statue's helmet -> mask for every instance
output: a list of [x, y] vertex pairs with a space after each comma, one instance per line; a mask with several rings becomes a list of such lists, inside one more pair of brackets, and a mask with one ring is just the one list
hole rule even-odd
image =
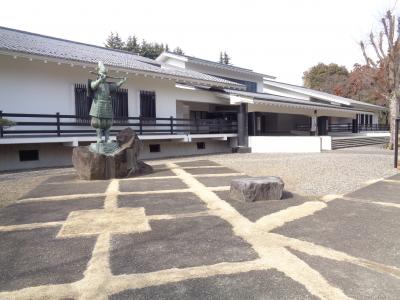
[[105, 66], [102, 61], [99, 61], [98, 64], [98, 73], [103, 74], [105, 74], [105, 76], [108, 72], [107, 68]]

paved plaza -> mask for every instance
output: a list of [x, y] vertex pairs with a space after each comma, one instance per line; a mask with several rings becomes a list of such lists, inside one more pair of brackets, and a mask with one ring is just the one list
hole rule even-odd
[[400, 299], [400, 174], [383, 179], [348, 194], [317, 197], [301, 196], [290, 190], [285, 191], [283, 200], [251, 203], [241, 203], [229, 199], [229, 186], [231, 179], [248, 175], [206, 159], [193, 158], [190, 162], [170, 161], [155, 166], [155, 173], [141, 177], [103, 181], [84, 181], [77, 179], [74, 173], [55, 174], [23, 196], [16, 202], [0, 210], [0, 299], [331, 299]]

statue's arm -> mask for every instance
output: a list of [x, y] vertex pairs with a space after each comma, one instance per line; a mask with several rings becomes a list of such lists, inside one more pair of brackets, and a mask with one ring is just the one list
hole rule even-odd
[[125, 76], [123, 79], [116, 83], [117, 87], [118, 88], [122, 86], [122, 84], [124, 84], [127, 79]]
[[91, 86], [90, 86], [92, 90], [96, 90], [100, 83], [104, 81], [105, 81], [106, 77], [107, 76], [103, 74], [102, 73], [98, 79], [91, 82]]

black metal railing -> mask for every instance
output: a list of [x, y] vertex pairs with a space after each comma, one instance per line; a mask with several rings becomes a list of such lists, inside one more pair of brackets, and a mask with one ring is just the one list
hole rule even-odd
[[[383, 124], [362, 124], [354, 125], [351, 123], [343, 123], [341, 124], [329, 124], [328, 127], [328, 132], [351, 132], [355, 133], [359, 132], [376, 131], [388, 131], [389, 129], [389, 125]], [[298, 124], [295, 126], [296, 130], [305, 131], [310, 131], [311, 127], [309, 124]]]
[[296, 124], [295, 126], [295, 130], [302, 131], [310, 131], [311, 129], [311, 125], [309, 124]]
[[388, 131], [389, 129], [389, 125], [383, 124], [362, 124], [354, 125], [351, 123], [346, 123], [344, 124], [329, 124], [328, 129], [329, 132], [356, 132], [377, 131]]
[[[90, 127], [90, 117], [86, 117], [56, 113], [57, 114], [36, 114], [14, 113], [5, 113], [0, 110], [0, 118], [6, 118], [16, 123], [9, 127], [4, 127], [0, 126], [0, 138], [7, 137], [36, 136], [78, 136], [91, 135], [95, 134], [95, 130]], [[141, 135], [181, 134], [206, 134], [229, 133], [237, 133], [237, 122], [220, 119], [201, 119], [197, 120], [193, 119], [173, 118], [175, 117], [163, 118], [123, 117], [125, 118], [114, 118], [114, 123], [110, 133], [117, 133], [122, 128], [116, 129], [116, 127], [130, 127]], [[82, 120], [88, 120], [83, 123]]]

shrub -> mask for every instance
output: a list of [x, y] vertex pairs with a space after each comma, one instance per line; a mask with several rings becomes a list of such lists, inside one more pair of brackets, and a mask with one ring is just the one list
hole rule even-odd
[[16, 124], [15, 122], [7, 119], [1, 118], [0, 121], [0, 126], [4, 127], [8, 127], [12, 126]]

